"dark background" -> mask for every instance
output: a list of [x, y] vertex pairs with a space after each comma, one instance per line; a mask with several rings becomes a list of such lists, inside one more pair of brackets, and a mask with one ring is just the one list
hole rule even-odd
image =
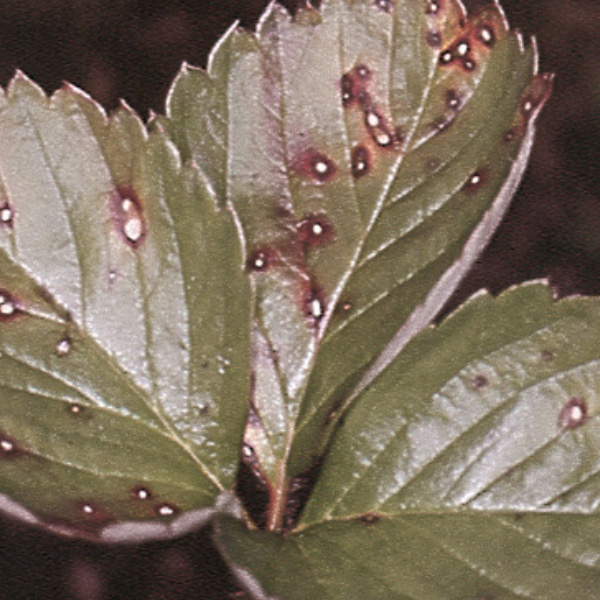
[[[600, 294], [600, 119], [600, 0], [503, 0], [510, 24], [539, 39], [541, 71], [556, 72], [555, 91], [540, 119], [537, 139], [528, 172], [509, 214], [491, 244], [455, 297], [455, 302], [486, 286], [494, 292], [525, 279], [548, 277], [558, 295], [578, 293]], [[251, 28], [267, 2], [263, 0], [0, 0], [0, 85], [6, 85], [18, 67], [50, 92], [67, 80], [86, 90], [109, 109], [115, 108], [122, 97], [146, 118], [150, 110], [163, 113], [165, 95], [182, 61], [204, 66], [209, 49], [234, 19]], [[124, 599], [223, 599], [234, 597], [235, 589], [202, 531], [178, 541], [125, 549], [98, 547], [92, 544], [63, 540], [0, 519], [0, 600], [37, 599], [85, 600]], [[475, 0], [466, 3], [470, 8], [480, 3]], [[292, 8], [295, 0], [282, 2]]]

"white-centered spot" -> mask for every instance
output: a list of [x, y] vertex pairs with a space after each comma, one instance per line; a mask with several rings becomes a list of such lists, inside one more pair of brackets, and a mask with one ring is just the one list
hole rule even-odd
[[16, 310], [14, 303], [10, 299], [3, 295], [0, 295], [0, 315], [5, 316], [10, 316], [14, 314]]
[[454, 58], [452, 52], [448, 50], [445, 50], [440, 56], [440, 62], [443, 64], [447, 64], [451, 62], [452, 62], [453, 58]]
[[314, 223], [312, 226], [312, 234], [316, 236], [319, 236], [323, 234], [324, 230], [323, 226], [319, 223]]
[[392, 140], [391, 139], [390, 135], [384, 132], [382, 132], [376, 135], [377, 143], [381, 146], [386, 146], [390, 144]]
[[374, 128], [378, 127], [380, 124], [380, 117], [374, 112], [373, 111], [369, 111], [366, 115], [366, 121], [368, 126]]
[[473, 174], [469, 180], [469, 183], [471, 186], [475, 186], [480, 184], [481, 182], [481, 176], [478, 174]]
[[172, 516], [175, 512], [174, 508], [166, 504], [165, 504], [161, 506], [160, 506], [158, 510], [159, 515], [162, 516]]
[[467, 56], [468, 52], [469, 54], [470, 48], [467, 42], [463, 42], [459, 43], [456, 49], [457, 54], [461, 57]]
[[72, 414], [76, 415], [81, 413], [83, 409], [82, 408], [80, 405], [76, 404], [73, 404], [69, 406], [69, 410]]
[[56, 347], [56, 351], [57, 355], [61, 357], [66, 355], [70, 352], [72, 344], [70, 338], [63, 338], [57, 343]]
[[325, 161], [319, 160], [315, 162], [314, 167], [315, 172], [319, 174], [320, 175], [326, 175], [329, 171], [329, 166]]
[[136, 492], [136, 497], [141, 500], [145, 500], [149, 499], [151, 495], [149, 491], [150, 490], [148, 490], [144, 488], [139, 488]]
[[94, 513], [95, 511], [94, 507], [88, 504], [86, 504], [82, 506], [82, 513], [83, 511], [86, 515], [90, 515]]
[[6, 206], [0, 209], [0, 222], [5, 223], [9, 223], [12, 221], [13, 217], [13, 212], [11, 208]]
[[359, 160], [355, 165], [355, 170], [359, 173], [366, 171], [367, 167], [367, 162], [363, 160]]
[[12, 452], [14, 450], [14, 446], [13, 442], [10, 441], [5, 439], [1, 439], [3, 440], [0, 440], [0, 448], [3, 452], [8, 453]]
[[138, 242], [142, 236], [143, 232], [143, 225], [142, 220], [138, 217], [134, 217], [127, 219], [123, 227], [123, 231], [127, 239], [133, 243]]
[[255, 269], [262, 269], [266, 267], [267, 261], [265, 256], [261, 254], [260, 254], [255, 257], [255, 258], [253, 262], [253, 265]]
[[324, 313], [322, 304], [320, 300], [315, 298], [310, 301], [309, 309], [310, 307], [310, 313], [313, 317], [317, 319], [322, 317]]
[[479, 33], [480, 38], [484, 43], [488, 44], [492, 42], [494, 38], [492, 30], [487, 26], [484, 26], [480, 28]]
[[121, 207], [123, 211], [124, 212], [130, 212], [134, 207], [134, 203], [130, 198], [126, 198], [122, 200]]
[[248, 444], [244, 444], [242, 449], [242, 453], [245, 458], [249, 458], [253, 456], [254, 452], [254, 451], [253, 447]]
[[531, 112], [533, 108], [533, 104], [532, 102], [528, 100], [523, 105], [523, 111], [527, 113]]
[[438, 2], [434, 0], [430, 0], [428, 3], [427, 8], [427, 13], [430, 14], [437, 14], [439, 10], [439, 6]]

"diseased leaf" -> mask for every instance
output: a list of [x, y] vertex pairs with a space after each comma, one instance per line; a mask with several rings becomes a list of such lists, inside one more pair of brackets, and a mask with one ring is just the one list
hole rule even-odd
[[213, 51], [207, 72], [184, 68], [170, 93], [167, 118], [159, 121], [187, 158], [193, 160], [204, 173], [219, 198], [233, 201], [248, 239], [248, 262], [257, 296], [255, 371], [265, 369], [273, 374], [262, 386], [257, 375], [253, 403], [257, 419], [251, 420], [246, 437], [273, 488], [278, 489], [319, 457], [351, 400], [443, 306], [496, 228], [520, 179], [531, 146], [534, 120], [549, 92], [550, 78], [535, 75], [535, 48], [524, 49], [520, 36], [510, 32], [496, 3], [467, 18], [460, 2], [324, 0], [320, 10], [300, 8], [293, 19], [278, 3], [270, 4], [254, 35], [232, 28]]
[[598, 335], [600, 328], [600, 304], [596, 298], [571, 298], [553, 303], [546, 286], [528, 284], [494, 299], [484, 294], [477, 295], [441, 325], [421, 333], [358, 399], [336, 434], [319, 479], [296, 531], [286, 538], [242, 530], [238, 523], [226, 521], [220, 527], [218, 540], [235, 566], [260, 581], [266, 591], [282, 600], [316, 597], [332, 599], [355, 597], [423, 600], [481, 598], [547, 600], [596, 599], [600, 588], [600, 490], [597, 483], [600, 466], [600, 381]]
[[50, 99], [20, 74], [0, 99], [0, 191], [3, 214], [0, 235], [0, 492], [4, 494], [1, 506], [16, 513], [15, 501], [55, 528], [99, 534], [108, 523], [171, 516], [183, 511], [212, 506], [219, 491], [233, 488], [249, 391], [250, 294], [241, 244], [234, 222], [224, 205], [217, 206], [204, 181], [193, 168], [182, 168], [176, 148], [159, 133], [148, 136], [141, 121], [125, 106], [108, 121], [100, 108], [78, 91], [66, 86]]

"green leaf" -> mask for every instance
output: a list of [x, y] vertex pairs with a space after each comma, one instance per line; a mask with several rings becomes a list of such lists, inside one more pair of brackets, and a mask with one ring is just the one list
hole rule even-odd
[[[255, 451], [268, 479], [278, 487], [285, 478], [306, 469], [322, 451], [354, 394], [393, 359], [409, 339], [428, 324], [450, 296], [497, 226], [521, 177], [532, 142], [533, 122], [549, 91], [549, 78], [535, 75], [535, 48], [524, 49], [520, 36], [509, 32], [499, 7], [494, 4], [467, 19], [459, 2], [325, 0], [319, 10], [301, 7], [293, 19], [279, 4], [270, 4], [254, 35], [231, 28], [212, 53], [207, 72], [183, 68], [168, 98], [168, 118], [158, 121], [184, 154], [204, 171], [217, 196], [233, 201], [248, 239], [248, 262], [256, 291], [260, 357], [271, 362], [268, 387], [255, 386], [254, 406], [258, 417], [249, 426], [246, 439]], [[277, 429], [261, 424], [261, 420], [278, 423]]]
[[250, 294], [240, 237], [229, 210], [217, 205], [202, 177], [192, 168], [182, 168], [177, 150], [159, 133], [148, 136], [141, 121], [125, 106], [108, 120], [99, 107], [74, 88], [66, 87], [50, 98], [19, 74], [0, 99], [0, 364], [0, 505], [9, 511], [61, 530], [100, 536], [109, 523], [172, 516], [179, 512], [214, 506], [217, 494], [234, 486], [249, 391]]
[[600, 468], [600, 353], [597, 342], [600, 329], [600, 304], [597, 299], [571, 298], [553, 303], [546, 286], [528, 284], [494, 299], [484, 293], [476, 296], [440, 326], [421, 333], [357, 400], [337, 434], [297, 530], [286, 538], [243, 530], [238, 523], [226, 521], [220, 525], [219, 541], [243, 581], [259, 580], [267, 592], [283, 600], [316, 597], [332, 599], [353, 597], [425, 600], [477, 598], [549, 600], [594, 600], [600, 587], [600, 492], [597, 481]]

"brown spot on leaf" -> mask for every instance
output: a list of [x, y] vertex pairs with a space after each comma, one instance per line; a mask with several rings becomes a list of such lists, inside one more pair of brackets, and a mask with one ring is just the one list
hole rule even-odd
[[129, 246], [133, 248], [138, 248], [143, 242], [147, 234], [147, 225], [141, 200], [132, 188], [121, 187], [112, 196], [112, 207], [113, 221], [118, 232]]
[[392, 11], [394, 7], [394, 1], [392, 0], [375, 0], [374, 5], [381, 10], [387, 13], [393, 12]]
[[60, 357], [64, 357], [68, 355], [72, 348], [72, 341], [69, 336], [65, 336], [57, 343], [55, 347], [55, 351], [56, 355]]
[[375, 144], [382, 148], [389, 148], [395, 146], [395, 136], [386, 123], [384, 117], [374, 108], [372, 107], [365, 110], [364, 117], [364, 122], [368, 132]]
[[454, 60], [454, 56], [451, 50], [445, 50], [445, 51], [441, 52], [439, 58], [439, 63], [444, 66], [451, 64]]
[[429, 0], [427, 1], [426, 10], [426, 14], [431, 15], [439, 14], [438, 13], [441, 9], [441, 0]]
[[461, 97], [456, 90], [452, 89], [448, 89], [445, 94], [445, 102], [446, 106], [449, 110], [456, 111], [460, 110], [461, 104]]
[[372, 525], [376, 523], [380, 520], [380, 518], [377, 514], [373, 513], [366, 513], [360, 517], [360, 521], [364, 524], [367, 525]]
[[494, 29], [492, 25], [488, 23], [482, 23], [478, 28], [476, 34], [476, 38], [482, 43], [488, 47], [493, 47], [496, 42], [496, 35]]
[[153, 497], [152, 491], [146, 486], [142, 485], [137, 485], [132, 489], [130, 493], [131, 497], [135, 500], [140, 500], [144, 501], [147, 500], [151, 500]]
[[504, 134], [503, 139], [505, 142], [510, 143], [516, 139], [517, 135], [517, 131], [515, 128], [511, 128]]
[[362, 145], [355, 146], [352, 151], [351, 162], [351, 171], [354, 178], [358, 179], [368, 174], [370, 169], [370, 157], [368, 149]]
[[335, 240], [335, 231], [333, 226], [325, 214], [320, 214], [310, 214], [304, 217], [304, 219], [298, 223], [297, 228], [300, 242], [306, 247], [314, 247], [323, 246]]
[[171, 517], [176, 515], [181, 512], [179, 508], [173, 504], [164, 502], [165, 503], [158, 504], [155, 508], [155, 514], [160, 517]]
[[463, 186], [463, 190], [468, 193], [476, 193], [484, 186], [487, 181], [488, 177], [487, 171], [484, 169], [480, 169], [471, 175]]
[[81, 417], [86, 414], [86, 408], [80, 404], [76, 403], [69, 403], [66, 408], [70, 415], [78, 417]]
[[465, 71], [470, 72], [474, 71], [475, 70], [477, 65], [475, 61], [474, 60], [469, 58], [465, 58], [462, 62], [462, 65]]
[[588, 412], [587, 403], [582, 398], [572, 397], [563, 407], [559, 415], [558, 424], [560, 427], [568, 429], [573, 429], [582, 425], [588, 420]]
[[10, 460], [18, 458], [24, 455], [26, 453], [19, 444], [12, 438], [0, 432], [0, 460], [4, 459], [8, 459]]
[[478, 374], [473, 378], [472, 383], [474, 389], [479, 390], [487, 386], [489, 382], [487, 378], [483, 375], [482, 374]]
[[297, 163], [297, 171], [301, 174], [306, 176], [320, 183], [327, 182], [333, 178], [337, 170], [333, 161], [326, 155], [315, 150], [311, 149], [303, 153], [300, 157]]
[[551, 350], [545, 349], [541, 352], [541, 356], [542, 360], [546, 362], [550, 362], [555, 359], [555, 355], [554, 354]]
[[550, 96], [552, 90], [554, 75], [546, 73], [536, 75], [533, 79], [527, 90], [523, 96], [520, 106], [521, 116], [527, 121], [543, 106]]
[[267, 246], [261, 247], [254, 250], [247, 260], [247, 269], [256, 272], [263, 272], [269, 269], [276, 261], [276, 255], [274, 250]]
[[358, 80], [362, 82], [363, 84], [371, 80], [372, 74], [371, 70], [366, 64], [360, 64], [355, 67], [354, 72]]
[[441, 34], [437, 31], [433, 30], [429, 30], [426, 36], [426, 40], [429, 46], [433, 48], [437, 48], [441, 46], [442, 41]]
[[326, 304], [324, 292], [321, 286], [314, 280], [306, 285], [304, 297], [304, 311], [307, 317], [313, 326], [316, 326], [324, 316], [326, 309]]
[[348, 74], [344, 74], [342, 77], [340, 86], [341, 88], [342, 102], [345, 107], [350, 106], [354, 102], [355, 98], [355, 87], [354, 78]]

